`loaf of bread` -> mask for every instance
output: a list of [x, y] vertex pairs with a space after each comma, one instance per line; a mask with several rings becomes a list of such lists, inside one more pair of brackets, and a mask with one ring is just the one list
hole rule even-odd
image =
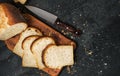
[[50, 37], [40, 37], [40, 38], [33, 42], [32, 46], [31, 47], [32, 52], [36, 58], [36, 59], [38, 66], [39, 69], [43, 69], [46, 68], [43, 62], [42, 61], [42, 55], [43, 51], [47, 46], [51, 44], [55, 44], [55, 41]]
[[23, 42], [23, 50], [24, 54], [23, 52], [22, 62], [22, 66], [25, 67], [32, 67], [37, 68], [38, 67], [37, 64], [35, 57], [32, 52], [31, 50], [31, 46], [33, 42], [34, 41], [38, 38], [40, 37], [38, 36], [30, 36], [26, 38], [25, 39]]
[[27, 24], [25, 23], [25, 19], [24, 18], [21, 14], [18, 9], [11, 5], [7, 3], [0, 3], [0, 40], [6, 40], [20, 33], [26, 29], [27, 28]]
[[47, 67], [55, 69], [60, 69], [65, 66], [69, 65], [73, 65], [74, 63], [73, 47], [74, 46], [68, 45], [60, 45], [58, 46], [54, 45], [50, 45], [44, 50], [43, 57], [43, 61]]
[[42, 36], [42, 34], [37, 28], [29, 27], [27, 29], [20, 34], [20, 37], [18, 41], [13, 50], [14, 53], [21, 57], [23, 56], [23, 50], [22, 45], [24, 44], [22, 44], [24, 39], [29, 36], [35, 35]]

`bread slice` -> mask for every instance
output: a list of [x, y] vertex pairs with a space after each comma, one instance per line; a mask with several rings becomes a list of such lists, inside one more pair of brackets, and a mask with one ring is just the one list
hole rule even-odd
[[20, 34], [20, 37], [18, 41], [13, 50], [14, 53], [21, 57], [23, 56], [23, 52], [22, 43], [25, 38], [29, 36], [36, 35], [42, 36], [42, 34], [37, 28], [29, 27], [25, 30], [25, 31]]
[[41, 37], [34, 42], [33, 43], [31, 48], [32, 52], [36, 58], [36, 59], [38, 66], [39, 69], [43, 69], [46, 68], [42, 61], [42, 55], [43, 51], [47, 46], [51, 44], [55, 44], [55, 41], [50, 37]]
[[31, 49], [30, 49], [32, 44], [34, 40], [35, 40], [40, 36], [30, 36], [26, 38], [23, 43], [23, 49], [24, 53], [22, 59], [22, 66], [25, 67], [32, 67], [37, 68], [37, 65], [36, 60], [32, 52], [31, 53]]
[[60, 69], [65, 66], [69, 65], [73, 65], [74, 63], [73, 48], [73, 46], [71, 45], [61, 45], [57, 46], [55, 45], [52, 45], [48, 46], [44, 52], [43, 56], [43, 60], [45, 64], [47, 67], [57, 69], [57, 68]]
[[10, 4], [6, 3], [0, 3], [0, 40], [6, 40], [20, 33], [27, 28], [27, 24], [25, 23], [25, 19], [24, 18], [20, 13], [17, 8]]

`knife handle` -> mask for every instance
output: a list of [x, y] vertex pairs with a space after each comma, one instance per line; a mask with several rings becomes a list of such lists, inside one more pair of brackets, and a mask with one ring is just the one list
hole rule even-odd
[[62, 28], [76, 36], [77, 36], [81, 35], [82, 31], [79, 29], [77, 29], [73, 27], [68, 24], [65, 23], [58, 19], [57, 19], [55, 23], [55, 25], [56, 25]]

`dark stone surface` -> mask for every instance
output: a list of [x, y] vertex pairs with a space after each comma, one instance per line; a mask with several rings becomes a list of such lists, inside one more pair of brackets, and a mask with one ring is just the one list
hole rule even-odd
[[[78, 46], [76, 50], [75, 51], [75, 62], [74, 66], [71, 67], [71, 71], [69, 74], [66, 67], [63, 69], [60, 75], [61, 76], [120, 76], [120, 0], [28, 0], [27, 4], [39, 7], [56, 15], [62, 20], [72, 25], [77, 28], [80, 28], [83, 32], [83, 34], [79, 37], [75, 37], [67, 35], [70, 39], [71, 38], [77, 42]], [[21, 65], [21, 60], [20, 58], [9, 51], [7, 50], [3, 43], [4, 42], [0, 42], [0, 76], [45, 76], [49, 76], [43, 72], [36, 69], [30, 68], [22, 68]], [[6, 1], [10, 2], [10, 0], [0, 0], [1, 1]]]

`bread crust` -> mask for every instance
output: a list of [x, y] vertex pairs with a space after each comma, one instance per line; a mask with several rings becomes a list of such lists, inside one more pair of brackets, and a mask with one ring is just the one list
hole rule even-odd
[[48, 48], [55, 45], [56, 44], [49, 44], [43, 51], [42, 58], [42, 62], [43, 62], [45, 66], [49, 68], [49, 66], [45, 63], [44, 59], [45, 61], [45, 53], [46, 53]]
[[[37, 41], [35, 40], [39, 39], [40, 36], [38, 35], [32, 35], [27, 37], [23, 40], [22, 45], [22, 47], [24, 50], [23, 45], [23, 44], [26, 40], [27, 39], [31, 37], [39, 37], [33, 41], [30, 47], [30, 51], [31, 49], [31, 47], [34, 41]], [[33, 51], [31, 51], [31, 52], [32, 52]]]
[[8, 19], [8, 22], [7, 23], [11, 26], [17, 23], [24, 22], [26, 22], [24, 18], [21, 14], [19, 10], [14, 6], [10, 4], [6, 3], [0, 3], [0, 7], [1, 5], [3, 9], [5, 14]]
[[33, 44], [39, 40], [40, 38], [44, 38], [48, 37], [53, 38], [49, 36], [40, 36], [38, 39], [34, 40], [32, 44], [31, 45], [31, 49], [32, 51]]

